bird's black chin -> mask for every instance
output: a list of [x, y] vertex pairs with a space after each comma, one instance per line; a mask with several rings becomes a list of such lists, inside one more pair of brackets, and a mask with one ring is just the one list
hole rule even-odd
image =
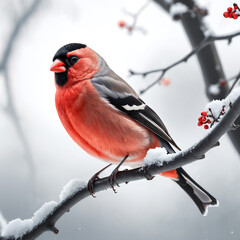
[[56, 73], [55, 74], [55, 79], [56, 83], [58, 86], [62, 86], [65, 85], [66, 81], [67, 83], [67, 79], [68, 71], [64, 71], [66, 72]]

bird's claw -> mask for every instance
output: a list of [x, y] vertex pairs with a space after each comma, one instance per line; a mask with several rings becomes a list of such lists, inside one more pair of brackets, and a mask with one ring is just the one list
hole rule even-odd
[[113, 171], [109, 177], [109, 183], [115, 194], [116, 192], [117, 194], [115, 187], [114, 189], [114, 185], [118, 185], [116, 186], [120, 187], [117, 181], [116, 182], [117, 178], [117, 175], [119, 171], [120, 166], [125, 162], [128, 157], [128, 156], [127, 154], [124, 158], [117, 166]]
[[115, 194], [116, 193], [117, 193], [115, 188], [114, 187], [115, 183], [118, 187], [120, 187], [116, 180], [117, 178], [118, 168], [115, 168], [109, 177], [109, 183], [111, 187]]
[[95, 180], [96, 182], [99, 178], [99, 174], [105, 170], [107, 168], [113, 164], [110, 164], [108, 165], [93, 175], [88, 182], [87, 187], [88, 190], [91, 195], [95, 198], [97, 197], [94, 195], [94, 186]]

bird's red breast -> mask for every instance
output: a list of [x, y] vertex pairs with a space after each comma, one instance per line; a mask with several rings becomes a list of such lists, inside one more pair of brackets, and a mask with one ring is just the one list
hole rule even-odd
[[150, 148], [161, 146], [156, 136], [144, 127], [131, 119], [125, 114], [114, 108], [99, 96], [91, 82], [87, 80], [83, 80], [69, 87], [57, 88], [55, 102], [56, 100], [56, 106], [60, 119], [66, 130], [76, 143], [88, 153], [101, 159], [112, 162], [120, 162], [127, 154], [129, 157], [125, 164], [141, 162]]

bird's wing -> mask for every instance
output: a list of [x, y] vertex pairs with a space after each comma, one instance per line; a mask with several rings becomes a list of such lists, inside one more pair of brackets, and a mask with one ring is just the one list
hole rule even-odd
[[162, 121], [159, 117], [150, 107], [145, 104], [143, 100], [141, 100], [131, 87], [123, 81], [119, 76], [117, 80], [115, 75], [114, 78], [105, 76], [103, 77], [90, 79], [93, 85], [101, 97], [108, 101], [109, 103], [122, 112], [126, 114], [136, 121], [150, 130], [154, 133], [159, 137], [165, 140], [170, 143], [178, 149], [180, 149], [171, 137], [167, 129]]

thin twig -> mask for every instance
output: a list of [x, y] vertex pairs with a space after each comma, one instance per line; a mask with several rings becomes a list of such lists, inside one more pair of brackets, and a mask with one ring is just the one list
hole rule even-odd
[[231, 92], [239, 80], [240, 78], [240, 73], [239, 71], [238, 75], [237, 75], [230, 80], [234, 80], [234, 81], [230, 89], [229, 88], [229, 93], [231, 93]]
[[161, 75], [152, 83], [144, 89], [140, 91], [140, 94], [143, 94], [157, 83], [159, 82], [159, 81], [164, 75], [167, 71], [183, 62], [187, 62], [189, 58], [197, 53], [205, 47], [215, 41], [227, 40], [228, 42], [228, 44], [230, 44], [233, 38], [238, 36], [240, 35], [240, 31], [238, 32], [227, 35], [219, 36], [210, 36], [206, 37], [194, 48], [186, 55], [180, 59], [175, 62], [164, 68], [157, 69], [145, 72], [136, 72], [132, 70], [129, 71], [131, 75], [140, 75], [144, 77], [152, 73], [161, 72]]
[[132, 15], [133, 17], [133, 22], [132, 27], [134, 28], [136, 26], [138, 18], [143, 11], [145, 9], [147, 9], [145, 8], [149, 5], [150, 1], [147, 1], [139, 10], [137, 13]]
[[132, 24], [127, 27], [129, 29], [129, 33], [132, 33], [132, 30], [136, 30], [137, 29], [143, 32], [143, 33], [147, 33], [146, 32], [143, 28], [137, 27], [136, 27], [138, 19], [140, 15], [147, 7], [150, 3], [150, 1], [148, 1], [136, 12], [138, 13], [131, 13], [125, 9], [122, 10], [126, 13], [124, 14], [126, 14], [132, 17], [133, 19], [133, 20]]
[[[222, 65], [220, 60], [219, 55], [214, 43], [211, 43], [201, 51], [196, 54], [202, 73], [205, 84], [205, 91], [207, 96], [209, 100], [218, 99], [222, 99], [226, 97], [229, 91], [229, 87], [228, 84], [224, 84], [222, 81], [226, 79]], [[203, 40], [206, 35], [206, 31], [207, 29], [203, 21], [201, 14], [196, 14], [186, 13], [182, 15], [180, 21], [193, 49]], [[158, 0], [154, 0], [155, 2], [169, 13], [171, 7], [175, 2], [180, 2], [192, 9], [196, 6], [195, 0], [178, 0], [172, 1]], [[240, 127], [235, 131], [227, 132], [237, 152], [240, 154], [240, 137], [239, 139], [240, 131]], [[219, 91], [217, 92], [210, 91], [211, 85], [215, 85], [220, 83]], [[240, 125], [240, 117], [236, 121], [236, 125]], [[223, 83], [221, 86], [221, 82]]]
[[[148, 165], [148, 173], [152, 175], [178, 168], [185, 165], [204, 158], [205, 153], [216, 146], [219, 146], [218, 141], [227, 131], [231, 130], [234, 122], [240, 114], [240, 93], [238, 97], [234, 102], [229, 110], [223, 117], [219, 123], [203, 138], [197, 143], [193, 145], [187, 149], [174, 154], [169, 154], [166, 156], [164, 156], [165, 161], [161, 161], [161, 159], [152, 159], [157, 161], [150, 165]], [[30, 230], [21, 236], [21, 240], [26, 240], [35, 239], [39, 236], [46, 231], [51, 231], [58, 232], [57, 228], [54, 227], [57, 221], [77, 203], [87, 197], [91, 196], [86, 186], [77, 191], [72, 195], [68, 197], [63, 201], [57, 204], [54, 210], [49, 213], [45, 219], [45, 220], [37, 224]], [[144, 168], [138, 168], [127, 171], [120, 171], [117, 176], [117, 181], [119, 184], [127, 182], [136, 181], [145, 178]], [[106, 189], [110, 188], [109, 182], [109, 178], [105, 177], [96, 181], [94, 185], [94, 192], [96, 193]], [[13, 236], [11, 237], [0, 237], [0, 240], [16, 240]]]
[[7, 43], [3, 52], [2, 58], [0, 62], [0, 72], [2, 72], [4, 77], [4, 81], [6, 89], [7, 97], [7, 102], [6, 111], [12, 119], [17, 133], [22, 144], [24, 149], [25, 154], [25, 158], [27, 162], [32, 174], [33, 174], [34, 170], [33, 162], [30, 149], [28, 143], [21, 125], [19, 121], [18, 115], [15, 107], [11, 89], [10, 84], [11, 83], [10, 78], [8, 71], [9, 71], [9, 67], [8, 64], [15, 44], [17, 40], [19, 34], [26, 21], [29, 19], [37, 8], [41, 0], [33, 0], [32, 2], [26, 11], [22, 13], [21, 18], [17, 19], [15, 23], [7, 41]]

